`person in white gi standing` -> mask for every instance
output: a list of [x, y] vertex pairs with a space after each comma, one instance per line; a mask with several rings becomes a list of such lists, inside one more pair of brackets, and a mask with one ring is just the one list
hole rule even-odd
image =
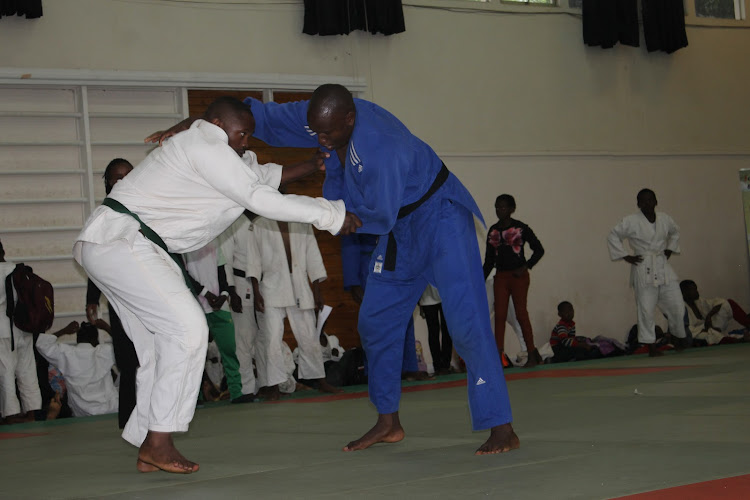
[[[33, 337], [31, 333], [24, 332], [11, 325], [11, 319], [6, 316], [7, 299], [5, 285], [6, 279], [14, 270], [17, 264], [5, 261], [5, 252], [1, 242], [0, 243], [0, 303], [0, 367], [0, 413], [7, 423], [17, 423], [29, 421], [34, 421], [33, 412], [42, 408], [41, 392], [39, 387], [33, 348]], [[19, 400], [16, 390], [16, 381], [18, 385]], [[20, 413], [23, 407], [24, 414]]]
[[226, 274], [229, 287], [229, 299], [235, 331], [236, 355], [239, 362], [239, 369], [243, 395], [255, 394], [258, 389], [253, 367], [253, 361], [258, 330], [254, 309], [252, 284], [246, 276], [247, 258], [249, 235], [253, 228], [249, 212], [245, 211], [220, 237], [222, 252], [226, 260]]
[[[655, 193], [649, 189], [642, 189], [637, 196], [637, 203], [640, 213], [629, 215], [613, 228], [607, 239], [611, 260], [623, 260], [631, 265], [630, 283], [634, 290], [637, 309], [638, 339], [640, 343], [649, 344], [649, 356], [659, 356], [663, 354], [655, 348], [656, 339], [654, 313], [657, 305], [668, 318], [670, 333], [679, 339], [685, 339], [686, 335], [683, 322], [685, 307], [679, 285], [678, 277], [668, 261], [672, 253], [680, 253], [679, 240], [679, 228], [670, 216], [664, 213], [655, 211], [657, 201]], [[627, 238], [635, 255], [630, 255], [623, 244]]]
[[188, 130], [176, 135], [153, 152], [117, 185], [86, 222], [74, 245], [74, 257], [113, 305], [136, 349], [140, 365], [137, 375], [137, 404], [123, 432], [123, 438], [139, 448], [137, 467], [142, 472], [161, 470], [179, 473], [196, 472], [200, 466], [182, 456], [172, 443], [172, 432], [185, 432], [193, 416], [205, 361], [208, 329], [204, 312], [186, 284], [181, 259], [172, 253], [185, 253], [201, 248], [221, 233], [246, 210], [284, 220], [300, 220], [336, 234], [346, 221], [356, 224], [356, 216], [346, 213], [343, 201], [283, 195], [276, 190], [280, 184], [320, 169], [320, 157], [287, 168], [276, 165], [259, 166], [254, 153], [247, 151], [256, 122], [246, 105], [225, 96], [211, 104], [202, 119], [196, 120]]
[[284, 326], [283, 319], [287, 317], [299, 347], [298, 378], [317, 381], [320, 392], [341, 392], [325, 381], [325, 372], [320, 341], [316, 329], [315, 310], [322, 310], [323, 302], [319, 284], [326, 279], [327, 275], [316, 239], [309, 224], [276, 222], [260, 216], [254, 221], [247, 254], [248, 274], [252, 281], [259, 326], [258, 348], [256, 352], [256, 360], [260, 387], [271, 387], [269, 399], [279, 399], [277, 385], [288, 379], [284, 364], [282, 345]]

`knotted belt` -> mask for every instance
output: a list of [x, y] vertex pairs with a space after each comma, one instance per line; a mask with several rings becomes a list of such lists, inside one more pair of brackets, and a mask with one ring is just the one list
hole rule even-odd
[[147, 225], [135, 214], [117, 200], [110, 198], [105, 198], [101, 204], [117, 212], [131, 216], [140, 224], [140, 231], [145, 237], [168, 253], [180, 269], [187, 286], [194, 294], [196, 293], [189, 275], [186, 269], [183, 261], [181, 255], [169, 252], [167, 246], [160, 236]]
[[[398, 213], [397, 219], [401, 219], [409, 215], [423, 204], [442, 186], [449, 176], [450, 173], [444, 163], [427, 192], [418, 200], [405, 206], [401, 207]], [[384, 269], [390, 271], [394, 271], [396, 266], [397, 246], [395, 238], [391, 230], [388, 236], [384, 265]]]

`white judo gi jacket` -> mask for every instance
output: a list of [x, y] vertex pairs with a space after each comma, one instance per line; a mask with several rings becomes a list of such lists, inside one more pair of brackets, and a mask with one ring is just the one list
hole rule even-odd
[[68, 402], [74, 416], [78, 417], [114, 413], [118, 412], [118, 392], [114, 385], [111, 370], [115, 363], [114, 352], [112, 343], [100, 344], [95, 347], [88, 343], [73, 345], [60, 343], [55, 335], [47, 334], [40, 334], [37, 340], [36, 346], [38, 351], [53, 365], [61, 372], [65, 380], [68, 393]]
[[252, 223], [246, 216], [241, 215], [226, 231], [219, 236], [221, 251], [226, 261], [227, 267], [227, 281], [229, 286], [235, 286], [237, 292], [241, 298], [244, 298], [245, 287], [249, 286], [249, 281], [243, 277], [234, 276], [234, 269], [245, 272], [247, 267], [247, 259], [249, 239], [249, 233], [253, 230]]
[[[345, 213], [344, 201], [281, 194], [277, 189], [281, 182], [282, 166], [273, 164], [259, 165], [255, 154], [248, 150], [242, 159], [229, 147], [227, 134], [219, 127], [203, 120], [198, 120], [186, 131], [178, 134], [152, 153], [127, 176], [116, 184], [109, 196], [127, 207], [164, 240], [170, 252], [185, 253], [202, 248], [232, 224], [247, 208], [257, 214], [272, 217], [278, 220], [294, 220], [313, 224], [320, 229], [336, 234], [343, 224]], [[138, 222], [127, 214], [121, 214], [101, 205], [92, 214], [76, 240], [102, 244], [124, 238], [132, 245], [139, 228]], [[74, 247], [74, 257], [80, 264], [80, 244]]]
[[252, 243], [248, 245], [247, 266], [247, 276], [255, 278], [259, 281], [259, 289], [266, 307], [297, 307], [302, 310], [315, 308], [314, 298], [309, 282], [322, 281], [328, 277], [312, 228], [309, 224], [289, 223], [289, 241], [292, 259], [292, 274], [289, 273], [289, 266], [281, 232], [276, 221], [260, 217], [254, 221], [250, 239]]
[[643, 257], [643, 261], [635, 265], [631, 265], [630, 285], [635, 288], [647, 286], [659, 286], [676, 282], [679, 278], [669, 263], [664, 251], [669, 249], [675, 254], [680, 254], [679, 239], [679, 227], [669, 215], [656, 211], [656, 219], [653, 224], [640, 212], [625, 217], [612, 230], [607, 239], [610, 256], [613, 261], [622, 259], [630, 253], [625, 249], [624, 240], [628, 240], [634, 254]]
[[[219, 245], [220, 239], [218, 238], [213, 240], [201, 249], [190, 252], [183, 255], [186, 268], [191, 277], [205, 287], [197, 297], [206, 315], [214, 312], [212, 308], [205, 297], [205, 292], [210, 292], [217, 296], [221, 294], [218, 273], [218, 267], [225, 265], [225, 260]], [[230, 311], [228, 301], [225, 301], [220, 310], [226, 311]], [[232, 269], [226, 269], [227, 278]]]

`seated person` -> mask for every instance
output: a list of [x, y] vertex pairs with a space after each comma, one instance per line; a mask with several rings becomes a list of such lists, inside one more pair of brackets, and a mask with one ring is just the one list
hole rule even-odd
[[114, 413], [118, 411], [118, 393], [112, 377], [112, 368], [115, 364], [114, 353], [112, 344], [99, 344], [98, 338], [99, 334], [97, 327], [84, 321], [77, 331], [77, 344], [72, 345], [59, 342], [58, 337], [70, 332], [67, 328], [51, 334], [40, 334], [35, 345], [40, 353], [61, 372], [65, 380], [70, 407], [75, 417]]
[[[696, 283], [691, 280], [684, 280], [679, 284], [686, 306], [686, 326], [688, 335], [692, 335], [693, 342], [702, 341], [709, 345], [739, 342], [750, 338], [746, 325], [747, 321], [747, 315], [738, 305], [732, 306], [728, 300], [720, 298], [707, 299], [700, 297]], [[737, 320], [745, 329], [736, 335], [730, 333], [730, 322], [736, 316]]]
[[586, 337], [576, 336], [576, 328], [573, 320], [574, 314], [574, 309], [571, 303], [567, 301], [563, 301], [557, 307], [558, 315], [560, 319], [553, 329], [550, 338], [550, 344], [554, 353], [552, 360], [553, 363], [578, 360], [593, 359], [601, 357], [601, 353], [596, 345], [592, 345]]

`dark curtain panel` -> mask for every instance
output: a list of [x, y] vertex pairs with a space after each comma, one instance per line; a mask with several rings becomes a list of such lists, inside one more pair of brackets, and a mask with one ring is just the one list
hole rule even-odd
[[683, 0], [642, 0], [642, 11], [645, 39], [647, 50], [651, 52], [660, 50], [668, 53], [672, 53], [681, 48], [688, 46], [688, 42], [686, 33]]
[[618, 43], [635, 47], [639, 46], [639, 31], [637, 5], [637, 0], [583, 0], [582, 8], [584, 44], [591, 46], [600, 46], [604, 48], [611, 48]]
[[355, 30], [361, 30], [388, 35], [404, 32], [405, 27], [401, 0], [304, 0], [305, 9], [303, 33], [311, 35], [335, 35], [348, 34]]
[[28, 19], [40, 18], [42, 15], [42, 0], [0, 0], [0, 18], [6, 16], [24, 16]]

